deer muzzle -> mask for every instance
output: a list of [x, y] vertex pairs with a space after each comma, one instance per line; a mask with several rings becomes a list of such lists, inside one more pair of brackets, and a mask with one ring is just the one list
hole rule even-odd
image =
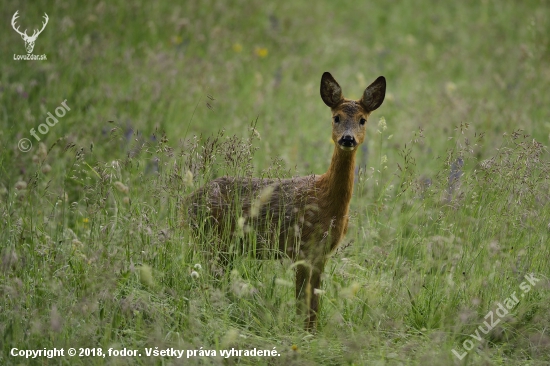
[[357, 143], [353, 135], [344, 135], [343, 137], [338, 140], [338, 144], [341, 149], [346, 150], [353, 150], [357, 145]]

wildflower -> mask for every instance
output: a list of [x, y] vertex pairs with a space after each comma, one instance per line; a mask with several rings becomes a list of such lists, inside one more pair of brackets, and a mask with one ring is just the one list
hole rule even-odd
[[243, 48], [241, 44], [239, 43], [234, 43], [232, 47], [234, 52], [239, 53], [241, 52]]
[[192, 275], [190, 276], [194, 279], [198, 279], [200, 275], [199, 274], [198, 272], [193, 270], [190, 275]]
[[294, 344], [291, 346], [291, 349], [296, 352], [297, 350], [298, 352], [298, 346]]
[[381, 164], [384, 164], [388, 161], [387, 156], [388, 155], [383, 155], [381, 158]]
[[83, 223], [87, 224], [89, 221], [89, 219], [87, 218], [83, 218], [82, 221]]
[[201, 264], [198, 263], [194, 265], [194, 268], [197, 270], [201, 270], [202, 268]]
[[171, 43], [174, 45], [178, 45], [182, 43], [183, 40], [181, 36], [173, 36], [171, 39]]
[[263, 58], [264, 58], [268, 55], [268, 51], [267, 48], [262, 47], [258, 47], [255, 49], [255, 53], [258, 57]]

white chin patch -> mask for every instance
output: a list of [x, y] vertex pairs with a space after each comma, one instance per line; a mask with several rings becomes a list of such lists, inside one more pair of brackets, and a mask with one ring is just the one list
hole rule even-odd
[[356, 148], [354, 147], [348, 147], [340, 145], [339, 146], [340, 148], [345, 151], [352, 151]]

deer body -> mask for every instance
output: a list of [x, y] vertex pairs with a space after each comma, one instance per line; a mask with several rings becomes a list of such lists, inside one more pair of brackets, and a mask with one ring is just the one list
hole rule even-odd
[[[353, 190], [356, 147], [364, 141], [367, 116], [382, 104], [385, 94], [385, 79], [381, 76], [367, 88], [359, 101], [345, 99], [338, 84], [329, 73], [324, 73], [321, 82], [321, 98], [333, 111], [332, 136], [335, 146], [330, 166], [326, 174], [284, 179], [267, 179], [222, 177], [212, 181], [188, 197], [188, 214], [193, 227], [198, 227], [201, 209], [207, 218], [206, 223], [221, 236], [225, 232], [235, 233], [244, 228], [251, 229], [256, 238], [254, 248], [239, 247], [238, 251], [249, 252], [253, 250], [257, 258], [265, 258], [269, 252], [277, 257], [286, 256], [297, 262], [296, 269], [296, 295], [299, 313], [306, 316], [306, 329], [315, 328], [318, 306], [318, 296], [313, 291], [321, 287], [321, 276], [330, 253], [336, 249], [347, 231], [349, 208]], [[222, 238], [222, 249], [229, 249], [231, 237]]]

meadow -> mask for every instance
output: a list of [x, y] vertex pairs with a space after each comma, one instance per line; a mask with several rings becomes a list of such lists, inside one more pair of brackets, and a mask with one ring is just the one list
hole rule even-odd
[[[385, 2], [318, 1], [277, 2], [247, 1], [121, 2], [48, 0], [38, 3], [4, 0], [0, 13], [3, 26], [0, 44], [0, 365], [511, 365], [550, 365], [550, 161], [547, 147], [550, 140], [550, 8], [546, 0], [448, 2], [397, 0]], [[237, 257], [231, 269], [212, 274], [208, 260], [209, 241], [198, 242], [181, 222], [182, 199], [209, 180], [223, 175], [286, 177], [326, 172], [332, 152], [330, 112], [319, 96], [319, 81], [324, 71], [332, 72], [348, 98], [356, 98], [381, 74], [387, 79], [386, 100], [368, 119], [366, 140], [359, 151], [349, 230], [344, 241], [325, 268], [317, 333], [309, 333], [295, 314], [294, 268], [289, 261], [258, 261], [248, 257]], [[39, 28], [46, 12], [50, 21], [37, 39], [33, 54], [48, 56], [44, 61], [14, 60], [14, 55], [26, 54], [24, 42], [9, 24], [17, 10], [20, 30]], [[64, 349], [65, 356], [28, 358], [12, 354], [16, 350]], [[253, 349], [277, 352], [266, 357], [241, 353]], [[114, 356], [123, 350], [138, 350], [141, 356]], [[185, 350], [181, 359], [160, 350]], [[49, 114], [59, 120], [44, 132]], [[242, 350], [225, 358], [221, 350]], [[77, 356], [67, 356], [68, 348], [77, 350]]]

